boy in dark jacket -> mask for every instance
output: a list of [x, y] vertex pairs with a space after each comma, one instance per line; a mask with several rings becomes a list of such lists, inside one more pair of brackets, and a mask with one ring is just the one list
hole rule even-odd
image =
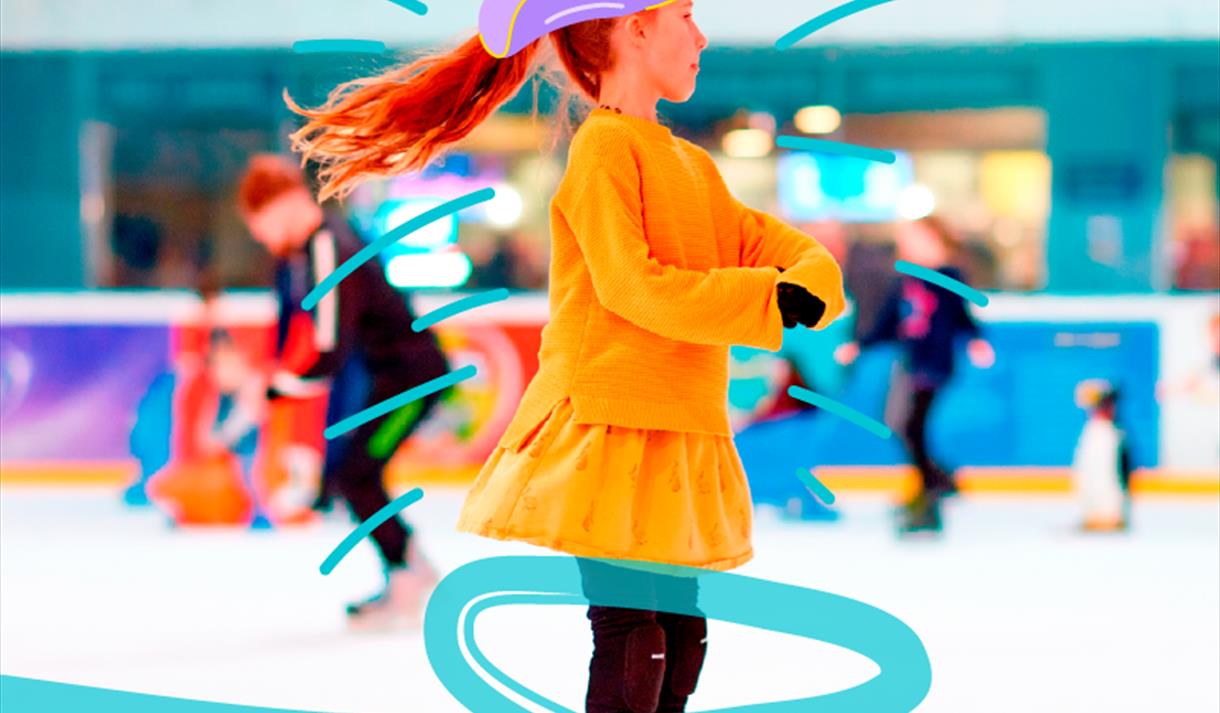
[[[282, 359], [272, 377], [268, 397], [305, 397], [332, 391], [331, 423], [448, 373], [449, 365], [432, 331], [413, 331], [414, 316], [405, 298], [387, 283], [376, 260], [362, 264], [327, 293], [309, 313], [317, 358], [309, 365], [288, 364]], [[301, 313], [301, 302], [308, 292], [363, 247], [345, 221], [324, 212], [317, 204], [297, 166], [286, 158], [264, 154], [252, 160], [239, 189], [239, 209], [252, 235], [277, 258], [276, 291], [280, 308], [279, 344], [282, 351], [290, 322]], [[372, 421], [328, 442], [323, 485], [348, 502], [356, 522], [363, 522], [390, 502], [383, 480], [385, 467], [397, 448], [428, 415], [443, 394], [438, 391], [379, 420]], [[416, 624], [426, 593], [435, 582], [435, 572], [414, 546], [411, 529], [397, 516], [374, 529], [371, 536], [385, 564], [386, 588], [381, 594], [347, 608], [353, 624], [406, 620]], [[348, 376], [354, 371], [363, 372], [358, 394], [353, 402]]]
[[[926, 427], [929, 413], [937, 395], [953, 374], [956, 342], [961, 335], [969, 338], [968, 355], [975, 367], [986, 368], [994, 363], [994, 349], [983, 338], [962, 297], [943, 288], [911, 276], [901, 275], [895, 281], [872, 328], [858, 341], [842, 345], [835, 355], [842, 364], [852, 363], [861, 349], [883, 342], [896, 342], [900, 350], [901, 368], [897, 381], [905, 383], [909, 407], [899, 431], [920, 476], [920, 492], [906, 505], [903, 531], [938, 530], [940, 526], [940, 499], [957, 491], [953, 477], [932, 458], [928, 448]], [[955, 280], [962, 281], [961, 271], [950, 265], [955, 245], [954, 238], [940, 219], [931, 216], [901, 225], [898, 231], [898, 251], [900, 259], [933, 269]]]

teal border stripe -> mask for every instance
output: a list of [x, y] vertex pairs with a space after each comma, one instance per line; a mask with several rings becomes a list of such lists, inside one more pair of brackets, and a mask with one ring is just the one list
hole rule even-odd
[[5, 713], [319, 713], [319, 711], [259, 707], [168, 697], [5, 675], [0, 678], [0, 708]]

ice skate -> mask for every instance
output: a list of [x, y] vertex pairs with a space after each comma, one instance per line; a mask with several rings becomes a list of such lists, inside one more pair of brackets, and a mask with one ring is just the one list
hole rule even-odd
[[424, 608], [428, 598], [438, 579], [434, 567], [415, 549], [413, 540], [408, 549], [408, 566], [391, 568], [386, 572], [386, 584], [383, 590], [369, 599], [347, 605], [347, 616], [349, 627], [356, 630], [378, 630], [400, 628], [418, 628], [422, 623]]
[[921, 494], [901, 509], [898, 514], [898, 534], [903, 535], [908, 535], [924, 533], [933, 534], [941, 532], [942, 526], [940, 498], [931, 494]]

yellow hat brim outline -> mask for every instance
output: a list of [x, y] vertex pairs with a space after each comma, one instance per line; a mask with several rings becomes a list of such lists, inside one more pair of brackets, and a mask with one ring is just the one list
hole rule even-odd
[[[508, 55], [508, 51], [511, 46], [514, 28], [520, 12], [528, 0], [520, 0], [511, 18], [505, 46], [503, 52], [497, 53], [488, 46], [482, 32], [479, 33], [480, 40], [488, 54], [496, 58], [503, 58]], [[644, 8], [644, 11], [652, 10], [676, 2], [676, 0], [663, 0], [660, 2]]]

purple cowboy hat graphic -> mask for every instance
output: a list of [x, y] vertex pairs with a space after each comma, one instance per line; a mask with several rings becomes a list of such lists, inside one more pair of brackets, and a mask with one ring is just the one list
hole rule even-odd
[[606, 1], [568, 0], [483, 0], [479, 15], [479, 33], [487, 53], [499, 58], [511, 56], [543, 35], [565, 26], [588, 20], [622, 16], [670, 4], [676, 0], [628, 0]]

